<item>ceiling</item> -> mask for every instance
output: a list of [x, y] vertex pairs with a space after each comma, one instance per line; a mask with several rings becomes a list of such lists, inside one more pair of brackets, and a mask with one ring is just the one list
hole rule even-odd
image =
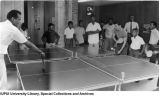
[[78, 0], [79, 3], [83, 3], [96, 6], [107, 5], [119, 3], [129, 2], [134, 1], [151, 1], [149, 0]]

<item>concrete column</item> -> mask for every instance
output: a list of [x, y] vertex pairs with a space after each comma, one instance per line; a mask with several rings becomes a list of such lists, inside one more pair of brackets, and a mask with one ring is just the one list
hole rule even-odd
[[76, 25], [77, 27], [78, 19], [78, 0], [66, 0], [66, 9], [68, 13], [68, 15], [66, 12], [66, 21], [68, 22], [69, 21], [73, 21], [75, 27]]
[[39, 45], [43, 45], [42, 44], [41, 38], [44, 32], [44, 2], [42, 1], [28, 1], [28, 28], [31, 39], [31, 41], [35, 44], [41, 46]]
[[66, 18], [65, 13], [65, 0], [56, 0], [55, 3], [55, 18], [56, 22], [55, 20], [56, 24], [55, 23], [56, 27], [56, 31], [58, 32], [60, 36], [59, 45], [57, 46], [62, 47], [64, 47], [64, 37], [65, 23], [65, 16]]
[[1, 21], [1, 13], [2, 15], [1, 8], [1, 0], [0, 1], [0, 23]]
[[55, 0], [55, 21], [56, 19], [55, 23], [56, 21], [55, 27], [56, 25], [56, 31], [59, 33], [60, 37], [59, 43], [59, 47], [64, 47], [64, 31], [67, 26], [67, 22], [69, 21], [73, 21], [73, 22], [76, 27], [78, 20], [78, 0]]
[[77, 26], [78, 22], [78, 0], [72, 0], [72, 21], [74, 22], [74, 26]]

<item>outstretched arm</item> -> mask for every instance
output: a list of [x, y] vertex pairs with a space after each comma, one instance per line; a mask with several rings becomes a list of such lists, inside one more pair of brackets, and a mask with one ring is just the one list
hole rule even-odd
[[124, 42], [121, 48], [118, 52], [118, 54], [120, 54], [124, 48], [126, 44], [127, 40], [127, 37], [125, 37], [124, 40]]
[[142, 50], [141, 49], [141, 54], [143, 54], [145, 50], [146, 46], [146, 44], [144, 44]]
[[32, 42], [28, 41], [24, 42], [26, 43], [22, 43], [24, 44], [33, 50], [40, 54], [44, 57], [45, 57], [45, 53], [34, 45]]

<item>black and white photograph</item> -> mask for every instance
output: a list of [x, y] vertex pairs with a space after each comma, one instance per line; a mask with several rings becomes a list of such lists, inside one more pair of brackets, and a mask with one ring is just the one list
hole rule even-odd
[[[48, 91], [62, 91], [51, 95], [88, 95], [93, 96], [96, 91], [99, 92], [126, 91], [124, 92], [133, 91], [159, 91], [159, 34], [159, 1], [143, 0], [0, 0], [0, 91]], [[77, 93], [62, 92], [65, 91], [82, 91]], [[14, 93], [10, 93], [11, 96]], [[38, 95], [44, 95], [42, 93]], [[4, 94], [1, 92], [0, 95]]]

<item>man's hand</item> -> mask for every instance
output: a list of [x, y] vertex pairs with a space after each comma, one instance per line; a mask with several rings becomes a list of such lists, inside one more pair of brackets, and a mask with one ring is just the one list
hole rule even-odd
[[45, 53], [34, 45], [32, 42], [28, 41], [24, 43], [24, 44], [36, 52], [42, 54], [40, 55], [45, 56]]
[[45, 54], [46, 53], [42, 52], [40, 54], [43, 59], [45, 58]]
[[120, 49], [117, 53], [119, 55], [121, 53]]

